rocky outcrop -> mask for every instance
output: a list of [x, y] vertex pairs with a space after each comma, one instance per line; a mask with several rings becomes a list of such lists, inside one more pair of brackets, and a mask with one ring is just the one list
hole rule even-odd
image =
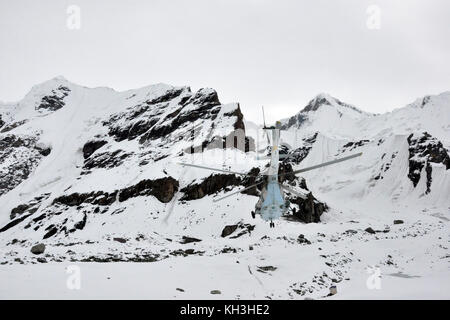
[[323, 213], [328, 210], [328, 206], [326, 204], [319, 201], [313, 196], [311, 192], [310, 192], [305, 199], [298, 197], [293, 197], [289, 199], [291, 203], [297, 205], [299, 208], [292, 208], [292, 215], [302, 222], [307, 223], [316, 223], [320, 222], [320, 218]]
[[87, 174], [91, 169], [98, 168], [113, 168], [121, 165], [131, 154], [124, 151], [120, 149], [111, 152], [108, 151], [96, 153], [86, 159], [83, 168]]
[[431, 163], [441, 164], [445, 166], [446, 170], [450, 169], [450, 157], [447, 151], [443, 146], [441, 142], [426, 132], [419, 135], [411, 134], [407, 139], [409, 146], [409, 170], [408, 177], [412, 182], [415, 188], [416, 187], [421, 177], [422, 169], [425, 167], [427, 182], [426, 194], [431, 191], [432, 175], [432, 168]]
[[237, 229], [238, 225], [237, 224], [235, 225], [229, 225], [225, 226], [223, 230], [222, 229], [221, 237], [226, 237], [232, 234]]
[[0, 195], [1, 195], [13, 189], [24, 180], [28, 178], [32, 171], [36, 168], [43, 156], [50, 154], [48, 148], [43, 148], [37, 144], [37, 137], [19, 136], [11, 134], [0, 137]]
[[141, 180], [138, 184], [119, 190], [112, 192], [95, 191], [88, 193], [75, 193], [68, 195], [64, 195], [54, 199], [52, 204], [62, 204], [70, 207], [74, 206], [78, 206], [84, 203], [103, 206], [108, 206], [115, 202], [118, 197], [119, 202], [123, 202], [134, 197], [153, 195], [161, 202], [166, 203], [172, 199], [179, 186], [178, 181], [171, 177], [162, 178], [153, 180]]
[[241, 222], [238, 223], [234, 225], [229, 225], [225, 226], [223, 230], [222, 229], [221, 237], [227, 237], [236, 232], [236, 230], [239, 230], [239, 233], [229, 238], [234, 239], [239, 238], [245, 234], [249, 234], [254, 230], [255, 226], [256, 225], [245, 224]]
[[198, 184], [192, 184], [180, 190], [185, 195], [179, 200], [194, 200], [202, 198], [207, 195], [212, 195], [231, 186], [239, 186], [241, 183], [241, 178], [233, 174], [213, 174], [208, 177]]
[[[313, 196], [312, 192], [309, 191], [304, 178], [297, 178], [289, 183], [291, 184], [295, 184], [305, 192], [306, 190], [306, 197], [299, 197], [290, 193], [286, 193], [286, 198], [291, 204], [291, 216], [287, 216], [288, 220], [290, 218], [306, 223], [316, 223], [320, 222], [320, 218], [322, 214], [328, 210], [328, 206], [324, 203], [320, 201]], [[292, 171], [292, 167], [286, 166], [283, 168], [288, 172]], [[294, 176], [292, 175], [285, 175], [288, 176]]]
[[36, 245], [31, 248], [31, 252], [36, 255], [38, 255], [44, 253], [46, 248], [44, 244], [41, 243]]
[[86, 159], [90, 157], [93, 153], [103, 146], [107, 144], [107, 141], [101, 140], [93, 140], [95, 141], [90, 141], [86, 143], [83, 147], [83, 153], [84, 159]]
[[119, 201], [122, 202], [128, 200], [129, 198], [141, 196], [147, 196], [151, 195], [156, 197], [159, 201], [163, 203], [167, 203], [171, 201], [175, 194], [178, 190], [179, 185], [178, 181], [171, 177], [167, 177], [154, 180], [142, 180], [137, 184], [127, 188], [120, 190], [119, 195]]
[[6, 133], [26, 123], [27, 122], [26, 118], [25, 120], [18, 121], [11, 123], [5, 125], [0, 132], [1, 133]]
[[[182, 108], [176, 111], [176, 116], [170, 119], [170, 121], [164, 121], [160, 124], [156, 124], [149, 132], [142, 136], [139, 142], [144, 143], [148, 140], [153, 140], [161, 138], [170, 134], [182, 125], [186, 123], [194, 123], [196, 120], [209, 118], [214, 120], [220, 110], [220, 102], [216, 91], [212, 90], [201, 89], [184, 103], [183, 107], [191, 103], [194, 107], [185, 112]], [[172, 114], [168, 116], [173, 116], [173, 112]]]
[[195, 238], [186, 236], [183, 236], [181, 241], [179, 242], [182, 244], [186, 244], [196, 242], [200, 242], [203, 240]]
[[6, 225], [0, 229], [0, 233], [6, 231], [15, 226], [21, 222], [23, 221], [30, 216], [32, 215], [30, 214], [26, 214], [28, 215], [24, 215], [19, 218], [16, 219], [10, 222]]
[[[259, 173], [259, 168], [252, 168], [245, 177], [238, 176], [234, 174], [213, 174], [206, 178], [200, 183], [191, 184], [180, 190], [185, 195], [179, 200], [186, 200], [188, 201], [202, 198], [207, 195], [211, 195], [224, 190], [226, 191], [231, 190], [230, 187], [239, 186], [246, 187], [256, 183], [256, 181], [264, 177], [257, 177]], [[257, 187], [250, 189], [243, 192], [244, 194], [253, 195], [258, 195], [259, 193]]]
[[23, 215], [25, 213], [29, 213], [33, 214], [34, 213], [38, 210], [40, 205], [42, 201], [47, 199], [48, 198], [50, 194], [47, 193], [37, 197], [27, 203], [16, 206], [18, 207], [13, 208], [10, 214], [10, 220], [14, 219], [19, 216]]
[[351, 151], [358, 147], [359, 147], [363, 146], [369, 142], [369, 140], [368, 140], [362, 139], [364, 140], [354, 141], [349, 142], [342, 147], [343, 151]]
[[41, 100], [40, 104], [36, 107], [36, 110], [42, 110], [55, 111], [62, 108], [65, 104], [64, 99], [68, 95], [70, 91], [71, 90], [64, 86], [59, 86], [58, 88], [51, 91], [51, 95], [44, 96]]
[[294, 150], [292, 150], [288, 148], [286, 148], [285, 152], [290, 156], [286, 159], [282, 159], [283, 163], [289, 163], [300, 164], [308, 155], [313, 145], [316, 141], [318, 133], [316, 131], [316, 133], [306, 138], [302, 139], [303, 141], [303, 146]]
[[54, 199], [52, 204], [60, 204], [71, 207], [74, 206], [78, 206], [84, 203], [88, 203], [94, 205], [106, 206], [110, 205], [116, 201], [117, 191], [111, 193], [100, 191], [95, 191], [88, 193], [74, 193], [67, 195], [63, 195]]

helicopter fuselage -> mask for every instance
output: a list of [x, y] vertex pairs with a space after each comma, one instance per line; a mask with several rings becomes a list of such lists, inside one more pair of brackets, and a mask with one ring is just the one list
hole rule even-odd
[[280, 187], [278, 180], [279, 160], [279, 151], [280, 129], [278, 126], [271, 128], [265, 128], [263, 129], [272, 131], [272, 144], [270, 161], [267, 176], [267, 183], [261, 193], [260, 198], [255, 207], [255, 213], [260, 215], [263, 220], [270, 221], [280, 218], [288, 208], [289, 204], [285, 201], [283, 192]]

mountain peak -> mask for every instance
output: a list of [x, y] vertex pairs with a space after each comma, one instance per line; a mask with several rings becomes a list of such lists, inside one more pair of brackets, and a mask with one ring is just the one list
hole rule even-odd
[[335, 107], [342, 107], [350, 109], [357, 112], [361, 114], [365, 112], [357, 108], [352, 105], [345, 103], [327, 93], [319, 93], [317, 96], [310, 101], [309, 102], [306, 107], [301, 110], [301, 112], [317, 111], [321, 106], [326, 105], [332, 106]]

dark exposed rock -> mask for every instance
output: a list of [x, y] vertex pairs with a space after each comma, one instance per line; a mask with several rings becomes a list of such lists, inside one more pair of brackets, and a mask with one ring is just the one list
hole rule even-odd
[[81, 230], [85, 227], [87, 219], [87, 215], [85, 213], [83, 216], [83, 219], [75, 224], [74, 227], [79, 230]]
[[234, 124], [234, 128], [235, 130], [242, 129], [240, 130], [245, 130], [245, 127], [243, 119], [243, 115], [240, 108], [240, 104], [238, 102], [238, 107], [232, 112], [224, 114], [226, 116], [233, 116], [237, 117], [237, 121]]
[[41, 243], [36, 245], [31, 248], [31, 252], [36, 255], [37, 255], [41, 254], [45, 252], [46, 246], [43, 244]]
[[280, 162], [279, 169], [278, 173], [279, 175], [278, 180], [281, 184], [282, 183], [286, 181], [291, 182], [295, 181], [296, 177], [293, 173], [293, 169], [291, 164], [286, 162], [282, 162], [281, 164]]
[[91, 256], [84, 258], [79, 261], [84, 262], [97, 262], [101, 263], [114, 262], [153, 262], [158, 261], [159, 255], [157, 254], [145, 254], [137, 255], [130, 257], [126, 257], [118, 255], [109, 254], [106, 256]]
[[257, 266], [257, 271], [263, 273], [272, 272], [277, 270], [277, 267], [271, 266]]
[[29, 120], [24, 119], [24, 120], [19, 121], [8, 124], [4, 126], [0, 132], [3, 133], [9, 132], [10, 131], [26, 123]]
[[420, 180], [422, 168], [425, 166], [427, 181], [427, 188], [425, 193], [429, 193], [431, 191], [432, 175], [432, 170], [431, 163], [443, 164], [447, 170], [450, 169], [450, 157], [447, 151], [443, 146], [441, 142], [426, 132], [418, 136], [410, 135], [407, 139], [409, 146], [409, 170], [408, 177], [412, 182], [415, 188]]
[[18, 215], [20, 215], [27, 211], [30, 207], [30, 205], [28, 204], [22, 204], [14, 208], [13, 208], [11, 212], [10, 217], [11, 221], [13, 219]]
[[41, 202], [49, 197], [49, 193], [45, 194], [43, 194], [37, 197], [25, 204], [23, 204], [19, 205], [11, 210], [10, 217], [11, 220], [16, 218], [18, 216], [22, 215], [27, 212], [32, 214], [36, 212], [39, 208]]
[[20, 136], [10, 134], [0, 138], [0, 163], [5, 164], [0, 172], [0, 196], [5, 193], [13, 189], [24, 180], [28, 178], [31, 173], [37, 166], [43, 156], [41, 152], [43, 151], [36, 147], [36, 137]]
[[179, 200], [194, 200], [202, 198], [207, 195], [214, 194], [230, 186], [239, 186], [241, 183], [241, 179], [233, 174], [212, 174], [212, 175], [203, 180], [200, 184], [192, 184], [180, 190], [185, 195]]
[[160, 96], [148, 101], [145, 102], [148, 104], [154, 104], [171, 101], [172, 100], [177, 97], [181, 95], [185, 89], [186, 88], [176, 88], [172, 89], [167, 91], [167, 92]]
[[0, 229], [0, 233], [5, 231], [15, 226], [24, 220], [28, 217], [32, 215], [30, 214], [26, 215], [25, 215], [10, 222], [6, 225]]
[[210, 293], [215, 295], [216, 294], [221, 294], [221, 291], [219, 290], [211, 290], [211, 292]]
[[170, 121], [164, 121], [162, 124], [153, 126], [151, 130], [144, 134], [140, 140], [141, 144], [149, 140], [155, 140], [168, 135], [184, 124], [190, 122], [194, 122], [199, 119], [211, 118], [212, 119], [220, 112], [220, 102], [217, 95], [217, 92], [213, 90], [208, 91], [208, 90], [201, 89], [187, 100], [183, 105], [192, 104], [197, 107], [183, 113], [183, 110], [177, 110], [176, 114], [171, 114]]
[[223, 230], [222, 229], [221, 237], [226, 237], [230, 235], [234, 232], [235, 232], [238, 227], [238, 224], [234, 225], [229, 225], [225, 226]]
[[84, 159], [86, 159], [90, 157], [94, 152], [106, 144], [107, 144], [107, 141], [101, 140], [97, 140], [95, 141], [90, 141], [85, 144], [83, 148], [83, 153]]
[[369, 140], [359, 140], [361, 141], [349, 142], [343, 146], [343, 149], [351, 151], [352, 150], [358, 147], [359, 147], [363, 146], [369, 142]]
[[201, 255], [205, 252], [201, 251], [196, 251], [193, 249], [187, 249], [185, 250], [180, 249], [170, 252], [170, 255], [177, 256], [183, 256], [185, 257], [189, 255]]
[[114, 241], [121, 243], [126, 243], [127, 241], [126, 239], [118, 237], [113, 238]]
[[303, 146], [300, 148], [294, 150], [290, 150], [288, 149], [284, 151], [290, 156], [288, 158], [284, 159], [282, 159], [283, 163], [291, 163], [300, 164], [308, 155], [311, 149], [317, 138], [318, 133], [316, 131], [316, 133], [309, 137], [303, 139]]
[[91, 157], [90, 157], [85, 161], [83, 169], [88, 170], [95, 168], [113, 168], [121, 165], [124, 161], [127, 158], [132, 154], [127, 153], [120, 149], [112, 152], [108, 152], [96, 153]]
[[175, 194], [178, 190], [179, 185], [178, 181], [171, 177], [165, 177], [160, 179], [152, 180], [143, 180], [135, 185], [121, 190], [119, 194], [119, 201], [121, 202], [125, 201], [130, 198], [139, 196], [152, 195], [156, 197], [160, 202], [166, 203], [170, 202]]
[[239, 224], [238, 222], [238, 227], [240, 230], [240, 232], [239, 233], [235, 235], [230, 237], [230, 239], [235, 239], [240, 237], [246, 234], [249, 234], [249, 236], [254, 229], [255, 227], [255, 225], [248, 224], [244, 224], [240, 222]]
[[[117, 198], [122, 202], [134, 197], [152, 195], [165, 204], [171, 200], [178, 189], [178, 181], [169, 176], [161, 179], [151, 180], [144, 180], [133, 186], [117, 191], [111, 192], [95, 191], [88, 193], [75, 193], [58, 197], [53, 200], [53, 205], [64, 205], [70, 207], [78, 207], [83, 204], [90, 204], [96, 206], [108, 206], [114, 203]], [[87, 221], [87, 215], [83, 214], [83, 219], [75, 224], [73, 229], [69, 230], [70, 233], [84, 228]], [[57, 233], [57, 229], [54, 228], [46, 234], [46, 237], [50, 237]], [[97, 207], [92, 212], [98, 212], [101, 210]], [[118, 208], [117, 213], [123, 211], [123, 208]]]
[[181, 241], [179, 242], [182, 244], [186, 244], [194, 242], [199, 242], [203, 240], [191, 237], [183, 236]]
[[6, 123], [2, 120], [2, 115], [0, 113], [0, 128], [4, 126], [3, 125]]
[[[263, 178], [257, 177], [260, 171], [260, 168], [252, 168], [244, 178], [239, 177], [234, 174], [213, 174], [206, 178], [199, 184], [192, 184], [180, 190], [185, 195], [179, 200], [184, 201], [200, 199], [207, 195], [211, 195], [221, 191], [226, 190], [230, 187], [237, 186], [242, 186], [247, 187], [256, 183], [256, 181]], [[250, 189], [243, 192], [245, 194], [258, 196], [259, 192], [256, 186], [255, 188]]]
[[306, 196], [306, 200], [302, 198], [297, 196], [288, 198], [292, 204], [298, 205], [298, 209], [293, 207], [292, 215], [302, 222], [307, 223], [316, 223], [320, 222], [320, 218], [323, 213], [328, 210], [328, 206], [326, 204], [319, 201], [313, 196], [311, 192]]
[[228, 247], [224, 247], [220, 252], [221, 253], [225, 253], [223, 254], [230, 253], [237, 253], [237, 249], [236, 248], [232, 248], [227, 246]]
[[303, 234], [300, 234], [298, 238], [297, 237], [297, 242], [301, 244], [308, 244], [308, 245], [312, 243], [307, 239], [305, 238]]
[[402, 220], [394, 220], [393, 223], [396, 224], [402, 224], [405, 222]]
[[160, 119], [158, 117], [154, 117], [149, 119], [140, 119], [127, 125], [123, 126], [118, 126], [110, 127], [109, 134], [115, 137], [115, 140], [119, 142], [125, 140], [132, 140], [145, 133], [155, 125]]
[[375, 234], [376, 232], [373, 228], [369, 227], [365, 229], [365, 231], [371, 234]]
[[49, 148], [42, 148], [36, 147], [36, 148], [41, 155], [44, 156], [48, 156], [51, 152], [52, 149], [48, 147]]
[[33, 222], [38, 222], [42, 220], [46, 217], [46, 214], [44, 213], [42, 214], [36, 218], [33, 219]]
[[57, 233], [58, 231], [57, 227], [53, 226], [54, 227], [51, 227], [49, 231], [44, 235], [43, 239], [46, 239], [51, 237]]
[[75, 193], [58, 197], [53, 200], [53, 204], [62, 204], [68, 206], [78, 206], [84, 203], [89, 203], [95, 205], [101, 205], [103, 206], [110, 205], [116, 201], [117, 191], [110, 193], [105, 192], [101, 191], [96, 192], [86, 193], [79, 194], [81, 193]]
[[36, 110], [41, 110], [43, 109], [51, 111], [55, 111], [61, 108], [65, 105], [64, 100], [64, 98], [68, 95], [70, 91], [67, 87], [61, 86], [60, 85], [57, 89], [53, 90], [52, 91], [52, 95], [45, 96], [41, 99], [41, 103], [36, 108]]

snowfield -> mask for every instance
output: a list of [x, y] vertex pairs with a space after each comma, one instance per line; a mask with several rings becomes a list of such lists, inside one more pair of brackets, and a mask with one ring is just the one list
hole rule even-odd
[[[281, 142], [284, 152], [296, 154], [283, 164], [285, 169], [294, 170], [360, 152], [359, 158], [304, 173], [299, 178], [282, 181], [297, 190], [307, 188], [315, 200], [308, 203], [291, 195], [291, 211], [272, 228], [258, 217], [251, 218], [259, 190], [233, 196], [216, 203], [211, 200], [254, 183], [254, 178], [180, 166], [181, 161], [244, 173], [265, 171], [267, 161], [257, 160], [258, 152], [269, 145], [259, 125], [246, 121], [238, 103], [222, 104], [213, 88], [191, 92], [190, 87], [177, 87], [161, 84], [120, 92], [105, 88], [85, 88], [59, 77], [36, 86], [18, 104], [0, 104], [0, 299], [382, 299], [450, 299], [450, 156], [450, 92], [418, 99], [409, 105], [381, 115], [370, 114], [326, 94], [320, 94], [296, 115], [282, 121]], [[39, 244], [45, 244], [44, 252], [31, 252]], [[328, 295], [335, 285], [337, 294]], [[315, 210], [327, 206], [324, 212]]]

